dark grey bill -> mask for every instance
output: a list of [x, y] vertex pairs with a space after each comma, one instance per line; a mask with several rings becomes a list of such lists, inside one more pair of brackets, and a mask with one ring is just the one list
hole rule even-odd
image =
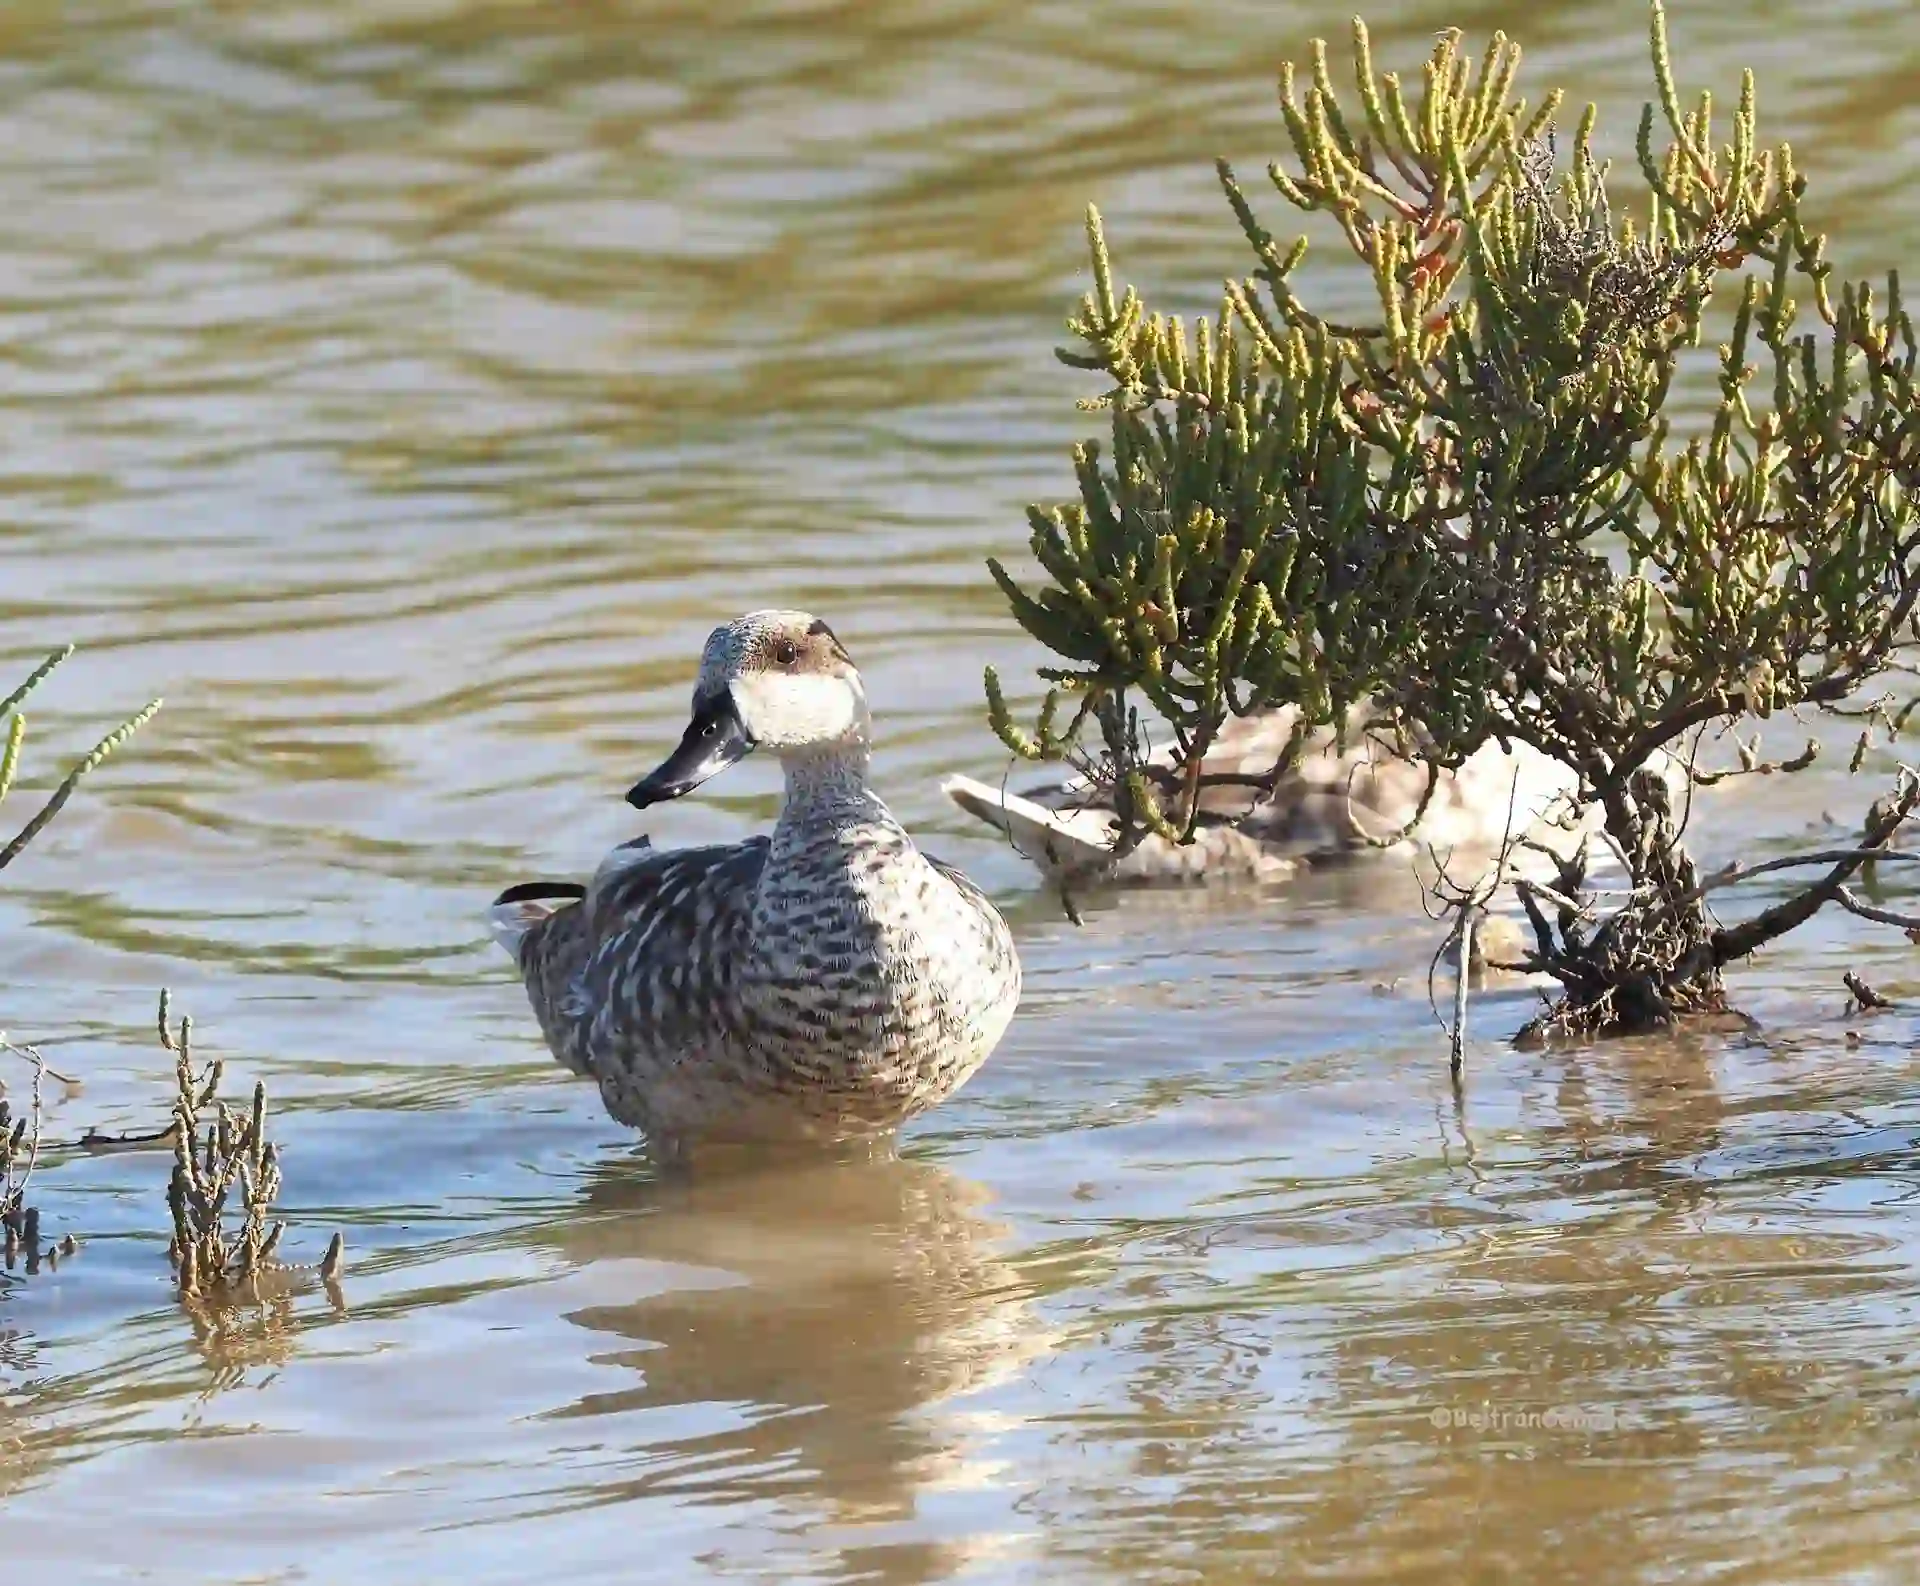
[[639, 809], [682, 796], [746, 756], [755, 745], [735, 707], [730, 690], [722, 689], [696, 704], [694, 717], [677, 748], [664, 763], [634, 786], [626, 795], [628, 802]]

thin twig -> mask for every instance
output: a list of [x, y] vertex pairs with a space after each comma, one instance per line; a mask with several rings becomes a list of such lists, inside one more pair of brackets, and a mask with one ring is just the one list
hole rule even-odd
[[[14, 1134], [4, 1153], [5, 1173], [0, 1182], [0, 1209], [6, 1213], [11, 1228], [13, 1218], [25, 1219], [30, 1267], [37, 1255], [37, 1222], [25, 1202], [27, 1188], [39, 1163], [43, 1117], [43, 1080], [47, 1071], [44, 1060], [33, 1048], [8, 1045], [8, 1049], [34, 1064], [29, 1116], [25, 1126], [24, 1143], [18, 1133]], [[23, 1142], [28, 1155], [16, 1178], [12, 1146]], [[15, 1128], [19, 1127], [6, 1120], [0, 1127]]]
[[1465, 908], [1460, 915], [1453, 1024], [1450, 1034], [1450, 1073], [1457, 1080], [1463, 1069], [1471, 957], [1474, 939], [1473, 911]]
[[1849, 858], [1836, 862], [1827, 875], [1790, 898], [1738, 926], [1716, 931], [1711, 939], [1712, 960], [1717, 967], [1737, 960], [1809, 919], [1827, 902], [1836, 900], [1845, 889], [1844, 885], [1864, 864], [1881, 859], [1881, 849], [1920, 804], [1920, 777], [1906, 770], [1893, 797], [1875, 804], [1863, 830], [1861, 848], [1849, 851]]
[[1920, 942], [1920, 915], [1908, 915], [1867, 903], [1848, 887], [1843, 885], [1836, 890], [1835, 899], [1846, 911], [1872, 921], [1898, 927]]
[[7, 1040], [4, 1032], [0, 1032], [0, 1049], [37, 1065], [46, 1075], [67, 1086], [77, 1087], [81, 1084], [79, 1080], [53, 1068], [35, 1047], [17, 1045]]
[[[1426, 896], [1456, 912], [1455, 924], [1430, 961], [1428, 969], [1429, 1006], [1435, 1003], [1433, 984], [1435, 967], [1451, 945], [1456, 950], [1456, 978], [1452, 1023], [1449, 1034], [1449, 1069], [1457, 1090], [1463, 1073], [1465, 1032], [1470, 983], [1475, 913], [1494, 897], [1505, 882], [1512, 857], [1518, 845], [1513, 829], [1516, 816], [1519, 775], [1517, 769], [1510, 783], [1508, 806], [1501, 842], [1491, 873], [1478, 885], [1467, 889], [1451, 881], [1446, 864], [1430, 845], [1429, 852], [1436, 866], [1436, 877]], [[1450, 887], [1455, 896], [1445, 896]]]
[[1515, 890], [1523, 896], [1530, 896], [1553, 905], [1556, 909], [1577, 916], [1584, 916], [1589, 912], [1584, 905], [1555, 888], [1526, 877], [1517, 877], [1514, 882]]
[[1441, 771], [1437, 761], [1428, 760], [1426, 764], [1427, 778], [1425, 786], [1412, 814], [1405, 824], [1395, 832], [1379, 836], [1369, 833], [1360, 819], [1353, 801], [1352, 786], [1363, 766], [1357, 761], [1349, 773], [1345, 790], [1345, 812], [1349, 829], [1368, 846], [1377, 849], [1393, 849], [1411, 837], [1426, 815], [1438, 786]]
[[1779, 871], [1816, 865], [1837, 865], [1849, 863], [1920, 862], [1920, 852], [1866, 848], [1818, 850], [1750, 864], [1732, 862], [1709, 874], [1690, 892], [1675, 900], [1673, 907], [1683, 907], [1720, 888]]

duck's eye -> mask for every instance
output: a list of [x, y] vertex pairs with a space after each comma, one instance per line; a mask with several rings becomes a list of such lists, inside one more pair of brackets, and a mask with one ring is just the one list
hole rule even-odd
[[775, 641], [773, 648], [773, 658], [776, 664], [782, 667], [792, 666], [798, 659], [798, 646], [790, 639], [782, 638]]

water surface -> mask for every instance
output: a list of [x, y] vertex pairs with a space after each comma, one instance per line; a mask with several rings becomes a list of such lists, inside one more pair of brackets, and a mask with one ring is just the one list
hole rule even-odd
[[[1004, 767], [981, 716], [980, 665], [1020, 678], [1036, 660], [981, 571], [986, 551], [1019, 557], [1024, 501], [1065, 491], [1079, 384], [1048, 353], [1081, 282], [1080, 207], [1102, 204], [1124, 268], [1167, 305], [1203, 312], [1241, 256], [1209, 174], [1216, 153], [1252, 172], [1279, 149], [1270, 83], [1280, 60], [1344, 17], [1293, 4], [522, 5], [464, 0], [276, 0], [245, 6], [33, 1], [0, 14], [1, 665], [10, 677], [57, 641], [83, 646], [32, 713], [38, 782], [117, 713], [164, 692], [165, 715], [78, 800], [0, 893], [5, 1027], [85, 1082], [49, 1097], [51, 1136], [152, 1125], [169, 1094], [151, 1004], [167, 983], [241, 1086], [262, 1075], [274, 1092], [296, 1256], [347, 1233], [345, 1308], [313, 1286], [218, 1319], [175, 1306], [161, 1238], [163, 1157], [60, 1160], [37, 1183], [50, 1223], [87, 1241], [58, 1273], [0, 1279], [0, 1472], [14, 1572], [70, 1580], [1067, 1582], [1575, 1580], [1906, 1581], [1920, 1556], [1920, 1248], [1912, 1017], [1844, 1021], [1841, 970], [1920, 996], [1906, 943], [1826, 919], [1739, 976], [1759, 1037], [1553, 1055], [1509, 1050], [1530, 992], [1479, 1001], [1464, 1105], [1451, 1093], [1423, 976], [1434, 933], [1405, 897], [1328, 879], [1258, 904], [1107, 900], [1079, 928], [938, 797], [939, 775]], [[509, 879], [582, 870], [634, 825], [618, 795], [678, 732], [697, 643], [716, 619], [772, 602], [826, 612], [861, 662], [880, 713], [879, 784], [908, 822], [995, 892], [1017, 921], [1031, 991], [996, 1060], [887, 1159], [665, 1177], [546, 1056], [481, 910]], [[1856, 274], [1903, 263], [1920, 237], [1913, 35], [1898, 7], [1690, 3], [1674, 22], [1683, 74], [1729, 98], [1749, 61]], [[1522, 36], [1533, 75], [1603, 101], [1621, 154], [1647, 83], [1637, 3], [1376, 10], [1377, 47], [1411, 68], [1447, 22]], [[1710, 859], [1853, 824], [1874, 791], [1824, 773], [1726, 798], [1701, 838]], [[728, 837], [772, 815], [773, 771], [753, 762], [649, 823], [661, 843]]]

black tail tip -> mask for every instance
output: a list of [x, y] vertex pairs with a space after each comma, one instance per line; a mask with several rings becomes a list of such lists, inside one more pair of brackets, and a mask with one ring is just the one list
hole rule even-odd
[[524, 902], [564, 901], [571, 902], [582, 902], [586, 895], [586, 888], [578, 883], [551, 881], [532, 881], [514, 885], [502, 892], [494, 901], [494, 907]]

